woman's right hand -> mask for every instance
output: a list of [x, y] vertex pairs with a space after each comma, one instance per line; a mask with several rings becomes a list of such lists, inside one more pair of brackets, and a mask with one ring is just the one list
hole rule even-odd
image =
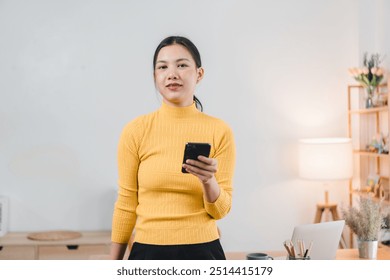
[[111, 246], [110, 257], [111, 260], [123, 260], [124, 256], [125, 253], [127, 248], [127, 244], [125, 243], [118, 243], [112, 242]]

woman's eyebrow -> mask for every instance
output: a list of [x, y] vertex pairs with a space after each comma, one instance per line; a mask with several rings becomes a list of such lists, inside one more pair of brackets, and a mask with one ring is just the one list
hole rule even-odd
[[[189, 63], [190, 59], [184, 58], [180, 58], [178, 59], [174, 62], [188, 61]], [[167, 63], [167, 61], [165, 60], [159, 60], [155, 63], [157, 64], [158, 63]]]
[[187, 61], [189, 62], [190, 60], [186, 58], [181, 58], [177, 60], [176, 61], [176, 62]]

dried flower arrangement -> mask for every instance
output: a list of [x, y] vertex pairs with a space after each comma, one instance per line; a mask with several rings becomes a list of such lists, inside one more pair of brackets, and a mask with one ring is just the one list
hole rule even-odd
[[366, 241], [374, 241], [378, 240], [378, 236], [381, 229], [385, 224], [384, 218], [381, 212], [381, 208], [379, 203], [374, 201], [369, 197], [360, 197], [359, 202], [359, 210], [355, 207], [350, 207], [347, 209], [342, 209], [342, 214], [345, 222], [350, 228], [357, 236], [359, 240]]

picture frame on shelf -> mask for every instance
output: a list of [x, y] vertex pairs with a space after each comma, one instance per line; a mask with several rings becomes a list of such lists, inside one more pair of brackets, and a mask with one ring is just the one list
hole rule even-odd
[[366, 182], [366, 186], [372, 189], [375, 185], [378, 185], [381, 179], [381, 177], [377, 174], [372, 174], [368, 176]]

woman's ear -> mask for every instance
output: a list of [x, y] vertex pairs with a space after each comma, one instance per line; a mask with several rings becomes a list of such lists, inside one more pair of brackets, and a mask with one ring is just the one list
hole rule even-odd
[[204, 68], [200, 67], [197, 69], [198, 78], [197, 76], [197, 82], [199, 82], [203, 79], [204, 75]]

